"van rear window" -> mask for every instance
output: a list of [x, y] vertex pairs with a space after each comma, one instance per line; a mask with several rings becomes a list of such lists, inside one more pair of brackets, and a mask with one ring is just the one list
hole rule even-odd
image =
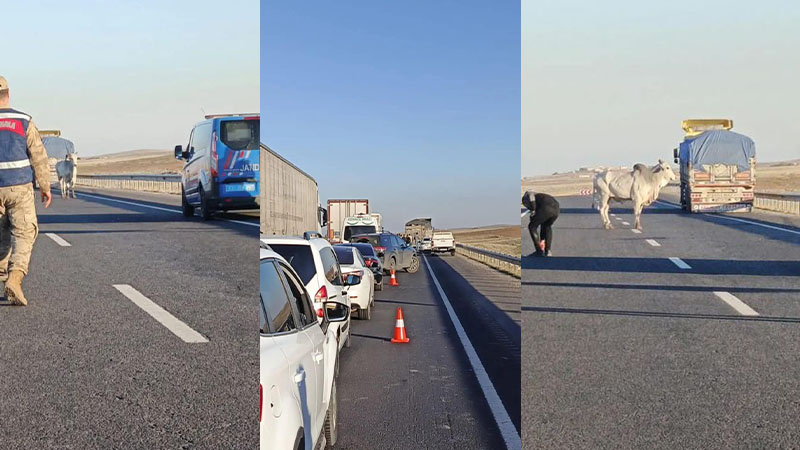
[[259, 148], [259, 140], [260, 120], [229, 120], [220, 122], [220, 139], [226, 146], [233, 150], [251, 150]]

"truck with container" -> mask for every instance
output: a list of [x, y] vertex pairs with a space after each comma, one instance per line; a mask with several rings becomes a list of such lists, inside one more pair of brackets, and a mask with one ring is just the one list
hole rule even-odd
[[682, 127], [685, 133], [684, 139], [674, 151], [675, 162], [680, 165], [680, 200], [682, 208], [692, 213], [707, 212], [748, 212], [752, 210], [755, 193], [755, 170], [756, 166], [754, 141], [747, 136], [730, 131], [734, 123], [729, 119], [691, 119], [682, 121]]
[[347, 219], [363, 215], [369, 215], [369, 200], [365, 199], [329, 199], [327, 203], [328, 221], [328, 230], [327, 237], [330, 242], [337, 243], [344, 241], [344, 229]]
[[261, 234], [267, 236], [301, 236], [310, 231], [322, 233], [322, 227], [326, 226], [327, 212], [320, 205], [318, 185], [315, 179], [270, 148], [262, 143], [260, 149], [261, 188], [260, 193], [260, 224]]

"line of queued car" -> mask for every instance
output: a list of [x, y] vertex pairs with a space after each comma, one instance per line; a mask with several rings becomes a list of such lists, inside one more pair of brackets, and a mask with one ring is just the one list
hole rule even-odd
[[262, 236], [260, 254], [261, 265], [260, 334], [261, 381], [260, 386], [260, 429], [261, 449], [305, 449], [332, 448], [337, 440], [336, 420], [338, 409], [336, 386], [341, 348], [350, 346], [351, 338], [350, 320], [353, 313], [361, 320], [371, 319], [375, 291], [383, 289], [383, 277], [392, 270], [419, 271], [420, 261], [415, 249], [397, 236], [387, 232], [360, 234], [351, 237], [350, 242], [331, 244], [314, 231], [301, 236]]

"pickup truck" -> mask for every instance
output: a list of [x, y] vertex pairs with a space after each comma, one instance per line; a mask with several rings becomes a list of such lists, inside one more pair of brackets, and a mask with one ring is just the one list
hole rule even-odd
[[431, 253], [450, 253], [451, 255], [455, 255], [455, 241], [453, 236], [451, 232], [434, 232], [432, 237], [430, 249]]

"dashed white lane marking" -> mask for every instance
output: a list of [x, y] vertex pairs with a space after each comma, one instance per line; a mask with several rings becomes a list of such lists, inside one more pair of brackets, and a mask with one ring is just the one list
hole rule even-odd
[[[107, 201], [136, 206], [157, 210], [179, 214], [183, 213], [179, 210], [148, 205], [140, 203], [108, 198], [94, 195], [90, 194], [82, 193], [83, 196]], [[256, 227], [260, 226], [260, 223], [255, 223], [230, 219], [220, 219], [230, 222]]]
[[679, 258], [677, 257], [671, 257], [668, 259], [672, 262], [678, 267], [685, 270], [687, 269], [691, 269], [691, 266]]
[[714, 294], [718, 297], [724, 301], [742, 315], [747, 316], [759, 316], [759, 313], [754, 310], [746, 304], [736, 297], [728, 292], [720, 291], [715, 291]]
[[71, 246], [71, 244], [56, 234], [54, 233], [45, 233], [45, 235], [52, 239], [54, 241], [59, 245], [63, 247], [67, 247]]
[[615, 217], [614, 216], [615, 220], [622, 221], [623, 219], [619, 217]]
[[637, 234], [641, 234], [642, 232], [641, 230], [635, 229], [631, 229], [632, 232]]
[[630, 223], [626, 221], [622, 221], [622, 225], [629, 226], [630, 224]]
[[432, 270], [427, 258], [423, 256], [424, 261], [451, 320], [481, 388], [506, 445], [508, 450], [516, 450], [521, 448], [521, 438], [509, 416], [489, 377], [454, 310], [449, 300]]
[[126, 284], [112, 285], [115, 288], [160, 323], [185, 342], [190, 343], [205, 343], [209, 341], [206, 338], [183, 322], [142, 294], [131, 286]]
[[610, 213], [610, 216], [615, 217], [616, 215], [614, 213]]
[[659, 247], [662, 245], [656, 241], [652, 239], [647, 239], [646, 242], [652, 246], [655, 247]]

